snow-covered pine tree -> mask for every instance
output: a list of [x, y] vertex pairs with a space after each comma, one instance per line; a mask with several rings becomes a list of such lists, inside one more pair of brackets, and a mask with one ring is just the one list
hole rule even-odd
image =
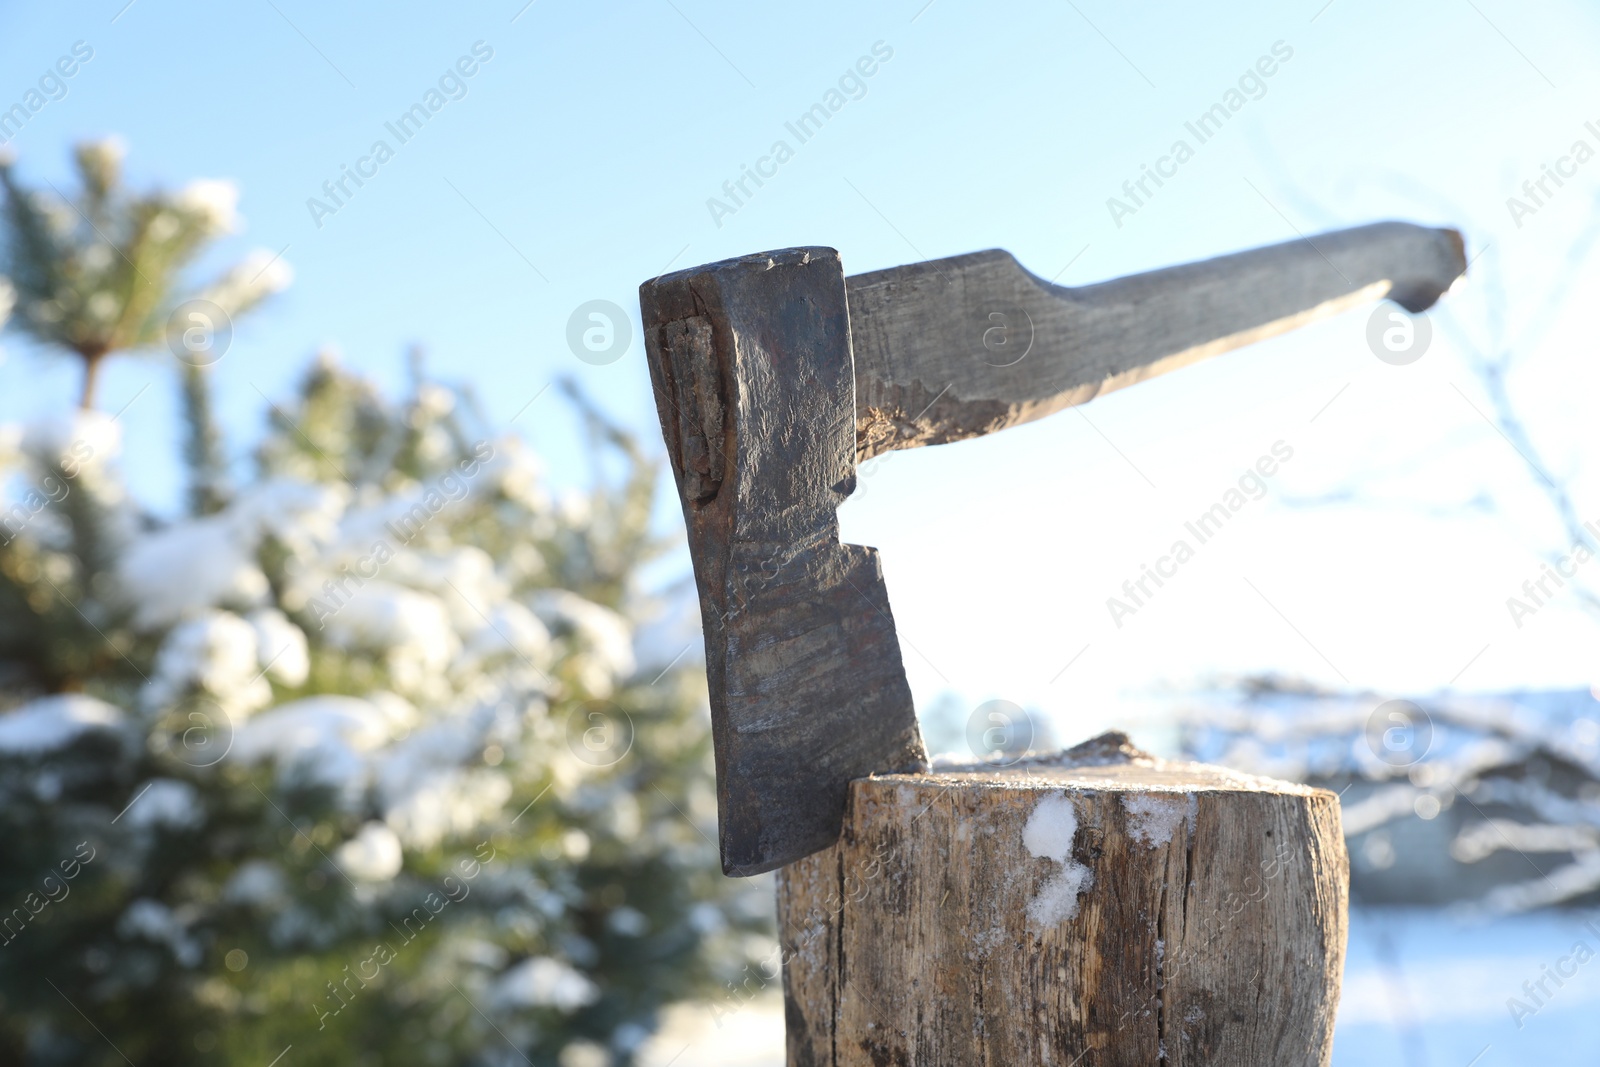
[[[766, 887], [723, 880], [716, 867], [709, 728], [700, 673], [647, 651], [639, 633], [659, 607], [639, 588], [638, 569], [659, 546], [648, 529], [654, 467], [630, 436], [577, 400], [625, 475], [620, 486], [554, 497], [520, 438], [484, 423], [465, 394], [422, 379], [396, 404], [325, 356], [311, 366], [294, 400], [275, 406], [251, 476], [231, 495], [192, 494], [190, 514], [163, 522], [125, 496], [116, 475], [117, 425], [90, 409], [0, 429], [5, 521], [0, 544], [0, 1064], [270, 1063], [292, 1045], [293, 1063], [524, 1063], [578, 1067], [630, 1064], [664, 1006], [772, 967]], [[189, 439], [222, 440], [206, 415], [204, 376], [187, 376]], [[205, 450], [187, 451], [193, 485], [207, 484]], [[24, 307], [39, 290], [18, 284]]]

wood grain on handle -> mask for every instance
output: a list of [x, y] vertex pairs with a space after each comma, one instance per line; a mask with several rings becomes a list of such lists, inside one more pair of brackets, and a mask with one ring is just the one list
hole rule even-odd
[[854, 276], [847, 279], [855, 370], [858, 461], [888, 450], [964, 440], [1027, 422], [1105, 393], [1387, 296], [1414, 313], [1426, 309], [1466, 270], [1463, 240], [1455, 231], [1387, 221], [1077, 288], [1058, 287], [1035, 276], [999, 249]]

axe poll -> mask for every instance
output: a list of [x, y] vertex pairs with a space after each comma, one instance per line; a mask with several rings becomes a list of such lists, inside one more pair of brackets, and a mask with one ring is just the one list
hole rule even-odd
[[769, 871], [829, 846], [840, 834], [849, 781], [873, 774], [926, 769], [927, 760], [902, 662], [877, 551], [839, 542], [836, 508], [854, 491], [856, 462], [890, 450], [956, 441], [1019, 425], [1116, 389], [1384, 297], [1415, 313], [1430, 307], [1466, 269], [1463, 240], [1455, 231], [1388, 221], [1071, 289], [1029, 274], [1007, 251], [991, 250], [845, 278], [839, 252], [823, 247], [792, 248], [730, 259], [661, 276], [640, 286], [641, 312], [649, 367], [665, 442], [682, 501], [702, 614], [716, 759], [721, 861], [727, 875]]

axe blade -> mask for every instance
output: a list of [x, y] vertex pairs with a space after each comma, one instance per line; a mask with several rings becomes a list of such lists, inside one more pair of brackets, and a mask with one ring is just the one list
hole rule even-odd
[[840, 834], [849, 781], [883, 771], [926, 769], [926, 756], [906, 680], [876, 550], [839, 543], [836, 512], [855, 482], [854, 388], [844, 276], [838, 253], [830, 248], [800, 248], [733, 259], [664, 276], [640, 286], [642, 319], [657, 408], [683, 505], [701, 607], [715, 748], [722, 866], [729, 876], [769, 871], [830, 845]]

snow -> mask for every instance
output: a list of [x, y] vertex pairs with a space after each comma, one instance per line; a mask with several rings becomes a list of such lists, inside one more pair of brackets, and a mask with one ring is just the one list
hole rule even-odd
[[257, 534], [269, 534], [281, 541], [293, 552], [312, 552], [333, 539], [349, 498], [349, 490], [345, 486], [310, 483], [288, 478], [280, 478], [252, 485], [237, 498], [227, 511], [245, 530]]
[[392, 664], [400, 667], [407, 681], [399, 684], [403, 691], [417, 687], [421, 674], [437, 674], [447, 667], [460, 645], [445, 604], [437, 596], [381, 579], [374, 579], [361, 586], [329, 615], [322, 617], [329, 643], [340, 648], [388, 651]]
[[400, 840], [388, 826], [381, 822], [368, 821], [353, 838], [338, 847], [335, 858], [338, 868], [346, 875], [356, 881], [385, 882], [393, 878], [401, 870], [403, 854]]
[[316, 781], [345, 787], [356, 794], [364, 783], [367, 766], [366, 754], [397, 736], [403, 728], [386, 708], [372, 701], [348, 696], [320, 695], [287, 703], [259, 713], [238, 728], [230, 756], [246, 764], [275, 759], [283, 770], [296, 767]]
[[99, 466], [119, 453], [121, 441], [121, 428], [112, 415], [100, 411], [75, 409], [69, 412], [61, 412], [40, 416], [27, 423], [23, 430], [21, 449], [40, 463], [52, 467], [60, 467], [74, 474], [83, 469]]
[[154, 899], [142, 898], [132, 902], [124, 912], [118, 923], [119, 932], [126, 937], [143, 937], [150, 940], [162, 941], [179, 929], [169, 908]]
[[201, 297], [220, 307], [226, 315], [237, 315], [270, 296], [287, 288], [293, 282], [294, 271], [279, 253], [267, 249], [254, 249], [201, 293]]
[[[1384, 702], [1376, 697], [1278, 691], [1242, 695], [1230, 689], [1196, 696], [1183, 715], [1190, 755], [1203, 762], [1249, 768], [1252, 772], [1297, 781], [1348, 773], [1379, 779], [1405, 773], [1410, 764], [1395, 767], [1379, 760], [1365, 740], [1369, 717]], [[1458, 779], [1473, 766], [1489, 766], [1543, 748], [1600, 776], [1600, 695], [1588, 689], [1445, 695], [1416, 698], [1432, 734], [1426, 756], [1434, 775]]]
[[494, 441], [494, 455], [485, 464], [478, 477], [491, 488], [536, 513], [547, 512], [551, 505], [549, 495], [543, 486], [544, 470], [542, 462], [520, 437], [508, 435]]
[[215, 179], [200, 179], [191, 182], [182, 188], [175, 199], [175, 205], [181, 210], [196, 217], [209, 233], [218, 234], [232, 232], [238, 225], [237, 206], [239, 195], [238, 187], [231, 181]]
[[505, 948], [494, 942], [478, 937], [464, 937], [448, 946], [446, 950], [456, 959], [462, 962], [498, 971], [505, 967], [509, 954]]
[[228, 713], [240, 718], [268, 704], [272, 697], [271, 687], [262, 675], [259, 659], [257, 629], [244, 619], [229, 612], [211, 610], [177, 625], [169, 632], [156, 655], [155, 672], [144, 694], [148, 707], [166, 707], [194, 688], [212, 695]]
[[199, 792], [192, 784], [175, 779], [154, 779], [134, 790], [135, 799], [126, 810], [125, 817], [127, 824], [136, 828], [168, 827], [175, 829], [184, 829], [201, 825], [204, 819], [204, 810]]
[[1035, 857], [1048, 858], [1063, 863], [1069, 859], [1077, 827], [1077, 819], [1074, 805], [1061, 791], [1047, 796], [1036, 805], [1023, 829], [1023, 843], [1028, 852]]
[[725, 1000], [708, 1003], [680, 1003], [663, 1010], [660, 1030], [645, 1041], [638, 1053], [638, 1067], [784, 1067], [786, 1063], [784, 1005], [780, 989], [775, 984], [764, 991], [730, 1006]]
[[294, 569], [289, 605], [307, 612], [335, 647], [383, 653], [399, 690], [426, 699], [445, 697], [439, 681], [448, 673], [458, 677], [480, 673], [485, 660], [511, 655], [533, 664], [547, 664], [551, 641], [548, 629], [528, 608], [507, 599], [511, 588], [487, 553], [471, 545], [432, 550], [415, 520], [403, 521], [406, 509], [416, 490], [398, 496], [364, 502], [344, 515], [335, 540], [313, 563]]
[[[1347, 967], [1335, 1035], [1333, 1067], [1413, 1067], [1418, 1064], [1494, 1067], [1535, 1064], [1541, 1067], [1587, 1067], [1595, 1062], [1595, 1048], [1600, 1046], [1600, 960], [1577, 963], [1572, 951], [1579, 942], [1600, 953], [1600, 931], [1593, 912], [1554, 911], [1502, 917], [1481, 924], [1440, 910], [1410, 908], [1366, 909], [1352, 909]], [[1546, 979], [1547, 997], [1539, 993], [1536, 983], [1556, 966], [1573, 973], [1560, 983]], [[1535, 1008], [1535, 997], [1542, 1002], [1531, 1016], [1516, 1011], [1513, 1000]], [[1531, 996], [1523, 983], [1535, 986]]]
[[263, 601], [270, 592], [267, 578], [253, 558], [255, 545], [241, 535], [230, 515], [222, 514], [180, 523], [135, 539], [118, 561], [116, 573], [125, 601], [134, 606], [133, 625], [142, 631], [163, 629], [197, 610], [219, 603], [255, 604]]
[[604, 1045], [585, 1039], [578, 1039], [565, 1045], [559, 1054], [557, 1061], [560, 1067], [612, 1067], [614, 1060], [609, 1050]]
[[503, 600], [507, 592], [505, 584], [497, 575], [493, 560], [482, 550], [472, 546], [462, 546], [446, 551], [401, 551], [385, 569], [385, 576], [394, 581], [435, 594], [445, 605], [452, 625], [463, 631], [476, 630], [483, 625], [481, 613], [487, 606]]
[[[1476, 923], [1441, 910], [1416, 908], [1352, 909], [1349, 952], [1335, 1030], [1332, 1067], [1593, 1067], [1600, 1044], [1600, 933], [1584, 924], [1600, 924], [1594, 912], [1550, 911]], [[785, 1063], [782, 992], [774, 986], [727, 1012], [719, 1002], [679, 1004], [664, 1012], [661, 1030], [647, 1041], [638, 1059], [642, 1067], [682, 1067], [686, 1063], [722, 1067], [781, 1067]], [[1535, 1007], [1522, 984], [1535, 982], [1558, 966], [1576, 975], [1545, 984], [1551, 995], [1530, 1015], [1512, 1016], [1511, 998]], [[1598, 956], [1579, 964], [1573, 950], [1581, 940]]]
[[493, 987], [492, 998], [497, 1004], [509, 1006], [553, 1007], [564, 1013], [570, 1013], [599, 1000], [599, 989], [583, 974], [564, 962], [548, 957], [533, 957], [514, 966], [502, 974]]
[[[1248, 687], [1208, 694], [1180, 719], [1186, 753], [1202, 760], [1332, 788], [1341, 792], [1343, 829], [1358, 863], [1352, 872], [1352, 892], [1369, 900], [1471, 900], [1492, 911], [1526, 910], [1591, 896], [1600, 884], [1600, 688], [1479, 694], [1446, 693], [1416, 697], [1404, 717], [1372, 694], [1340, 694]], [[1553, 854], [1550, 873], [1511, 884], [1518, 874], [1506, 868], [1471, 866], [1502, 850]], [[1386, 747], [1395, 722], [1406, 726], [1407, 748], [1397, 753]], [[1391, 834], [1406, 836], [1410, 846], [1397, 853]], [[1419, 832], [1447, 811], [1449, 817]]]
[[1076, 813], [1072, 801], [1061, 792], [1055, 792], [1039, 800], [1024, 827], [1022, 838], [1024, 846], [1031, 855], [1060, 863], [1062, 868], [1048, 879], [1028, 906], [1028, 915], [1033, 925], [1044, 929], [1076, 916], [1078, 907], [1078, 895], [1092, 885], [1092, 870], [1071, 859], [1073, 842], [1078, 828]]
[[59, 749], [90, 729], [116, 729], [123, 723], [123, 712], [113, 705], [83, 694], [57, 694], [36, 699], [0, 716], [0, 755], [36, 755]]
[[90, 168], [103, 173], [113, 171], [121, 166], [128, 152], [126, 141], [120, 136], [112, 135], [107, 137], [81, 142], [76, 148], [77, 155]]
[[280, 479], [253, 485], [219, 514], [184, 520], [135, 538], [120, 558], [116, 572], [123, 599], [134, 608], [134, 626], [146, 631], [162, 629], [213, 606], [248, 607], [264, 604], [270, 595], [269, 584], [256, 559], [264, 538], [270, 534], [294, 555], [311, 555], [331, 539], [348, 495], [342, 488], [312, 485]]
[[529, 606], [555, 633], [572, 635], [592, 655], [583, 657], [580, 666], [588, 667], [592, 663], [596, 670], [586, 671], [583, 680], [585, 687], [598, 696], [608, 695], [617, 680], [630, 676], [635, 670], [632, 629], [626, 619], [615, 612], [568, 590], [546, 589], [532, 593]]
[[392, 801], [387, 808], [386, 821], [401, 841], [418, 850], [429, 850], [448, 836], [467, 833], [502, 809], [511, 796], [512, 784], [504, 774], [487, 770], [466, 771], [453, 768], [435, 772]]
[[239, 273], [247, 277], [265, 293], [281, 292], [292, 284], [294, 272], [290, 265], [281, 258], [281, 253], [265, 248], [251, 250], [240, 264]]
[[485, 610], [486, 619], [479, 617], [477, 626], [467, 628], [469, 635], [456, 669], [476, 669], [479, 661], [506, 654], [514, 654], [542, 667], [548, 665], [551, 646], [550, 632], [543, 622], [529, 609], [514, 601], [505, 601]]
[[140, 938], [167, 945], [179, 963], [186, 967], [195, 967], [202, 959], [202, 949], [199, 943], [187, 934], [185, 924], [174, 911], [158, 901], [148, 898], [142, 898], [132, 902], [119, 919], [117, 926], [119, 934], [128, 939]]
[[388, 725], [391, 737], [398, 740], [408, 738], [420, 717], [416, 707], [404, 698], [392, 692], [380, 690], [366, 694], [365, 700], [379, 711]]
[[250, 859], [241, 864], [223, 888], [223, 899], [231, 903], [268, 907], [277, 907], [288, 900], [289, 882], [279, 864], [263, 859]]
[[1600, 887], [1600, 852], [1591, 850], [1578, 855], [1573, 861], [1554, 868], [1537, 878], [1514, 884], [1496, 886], [1485, 895], [1482, 905], [1491, 912], [1509, 912], [1524, 911], [1555, 905], [1589, 893]]
[[262, 608], [250, 613], [246, 618], [256, 632], [258, 665], [270, 677], [289, 687], [297, 687], [305, 683], [309, 673], [309, 650], [305, 633], [276, 608]]
[[1152, 848], [1169, 843], [1178, 826], [1185, 820], [1194, 797], [1164, 796], [1147, 794], [1128, 794], [1123, 797], [1123, 806], [1130, 818], [1130, 831], [1134, 838]]
[[722, 932], [726, 927], [726, 920], [721, 911], [713, 905], [705, 902], [693, 904], [689, 912], [689, 925], [698, 933], [708, 936]]
[[620, 935], [630, 937], [640, 937], [649, 931], [649, 922], [646, 916], [636, 909], [625, 905], [612, 910], [608, 915], [606, 921], [608, 927]]
[[[0, 423], [0, 474], [4, 474], [22, 465], [26, 457], [22, 449], [25, 438], [25, 427], [16, 423]], [[0, 358], [3, 358], [4, 349], [0, 347]]]
[[430, 722], [412, 734], [419, 715], [412, 704], [391, 692], [375, 692], [364, 699], [330, 695], [309, 697], [259, 712], [238, 728], [230, 756], [246, 764], [274, 760], [283, 771], [297, 769], [317, 782], [340, 786], [345, 803], [355, 806], [371, 793], [383, 811], [383, 824], [369, 824], [364, 843], [351, 853], [359, 861], [372, 860], [374, 871], [384, 866], [379, 861], [405, 847], [426, 851], [450, 836], [466, 834], [503, 809], [513, 790], [507, 775], [488, 768], [463, 769], [460, 764], [474, 758], [483, 748], [485, 731], [494, 720], [496, 708], [482, 706]]
[[1080, 864], [1072, 863], [1066, 865], [1043, 885], [1028, 906], [1028, 916], [1033, 925], [1040, 928], [1048, 928], [1075, 917], [1078, 909], [1078, 896], [1092, 885], [1092, 870]]

